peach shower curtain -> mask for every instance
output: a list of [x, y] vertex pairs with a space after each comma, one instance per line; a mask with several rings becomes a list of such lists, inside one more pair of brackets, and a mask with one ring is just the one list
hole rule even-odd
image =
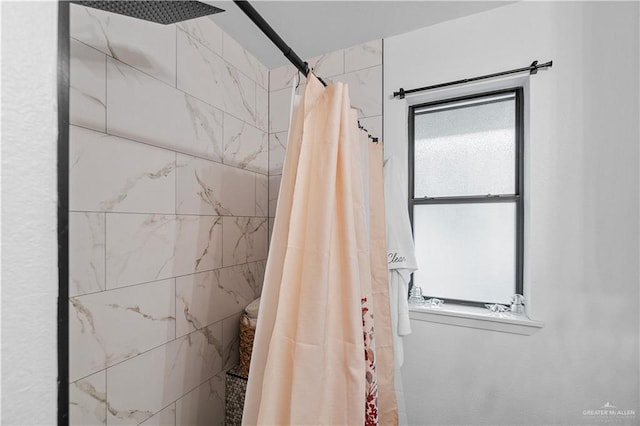
[[[363, 142], [363, 136], [356, 126], [357, 116], [350, 106], [347, 86], [336, 82], [325, 88], [311, 73], [304, 94], [293, 111], [289, 132], [289, 138], [255, 338], [243, 416], [243, 424], [294, 425], [313, 424], [340, 425], [397, 424], [397, 411], [393, 386], [393, 356], [387, 282], [382, 173], [382, 147]], [[370, 164], [362, 164], [362, 159], [367, 157]], [[361, 168], [372, 169], [372, 173], [363, 172]]]

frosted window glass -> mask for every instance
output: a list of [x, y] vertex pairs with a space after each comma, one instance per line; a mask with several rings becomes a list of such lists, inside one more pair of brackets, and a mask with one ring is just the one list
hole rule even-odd
[[491, 103], [478, 104], [478, 101], [491, 101], [491, 97], [471, 101], [464, 101], [442, 105], [426, 107], [416, 111], [415, 119], [414, 168], [415, 197], [462, 196], [515, 193], [515, 99], [513, 94], [508, 94]]
[[414, 282], [422, 288], [425, 295], [442, 298], [499, 303], [509, 303], [511, 297], [515, 292], [516, 203], [478, 203], [476, 204], [434, 204], [414, 206], [414, 233], [418, 270], [414, 275]]

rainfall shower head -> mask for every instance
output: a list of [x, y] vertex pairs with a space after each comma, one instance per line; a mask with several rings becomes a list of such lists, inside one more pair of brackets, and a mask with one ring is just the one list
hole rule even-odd
[[187, 1], [171, 0], [159, 1], [145, 0], [139, 1], [133, 0], [113, 1], [76, 1], [72, 0], [71, 3], [82, 5], [132, 17], [162, 24], [170, 24], [192, 19], [217, 13], [223, 12], [224, 10], [204, 3], [199, 1]]

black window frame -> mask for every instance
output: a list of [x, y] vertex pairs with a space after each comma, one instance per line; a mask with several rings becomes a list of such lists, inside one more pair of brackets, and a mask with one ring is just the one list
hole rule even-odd
[[[524, 130], [525, 126], [524, 107], [524, 89], [521, 85], [498, 90], [478, 92], [470, 95], [440, 99], [435, 101], [408, 106], [408, 179], [409, 186], [408, 197], [408, 206], [412, 232], [414, 228], [414, 206], [427, 204], [494, 203], [515, 203], [516, 209], [516, 230], [515, 289], [514, 293], [523, 295], [524, 267], [524, 146]], [[416, 110], [428, 107], [456, 102], [465, 101], [491, 96], [513, 93], [515, 98], [515, 194], [504, 195], [460, 196], [432, 197], [415, 198], [414, 176], [415, 164], [415, 124]], [[480, 302], [476, 301], [444, 298], [435, 295], [425, 294], [425, 297], [437, 297], [447, 303], [483, 307], [487, 303], [495, 303], [495, 301]], [[428, 293], [427, 289], [423, 288], [424, 293]], [[410, 285], [413, 286], [413, 277]]]

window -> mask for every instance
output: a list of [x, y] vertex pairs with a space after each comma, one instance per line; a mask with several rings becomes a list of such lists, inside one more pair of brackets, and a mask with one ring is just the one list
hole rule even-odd
[[451, 302], [482, 306], [486, 303], [509, 303], [513, 293], [522, 294], [523, 280], [523, 229], [524, 217], [523, 194], [523, 92], [522, 87], [411, 106], [409, 110], [409, 209], [412, 223], [419, 269], [413, 276], [413, 282], [421, 287], [425, 295]]

